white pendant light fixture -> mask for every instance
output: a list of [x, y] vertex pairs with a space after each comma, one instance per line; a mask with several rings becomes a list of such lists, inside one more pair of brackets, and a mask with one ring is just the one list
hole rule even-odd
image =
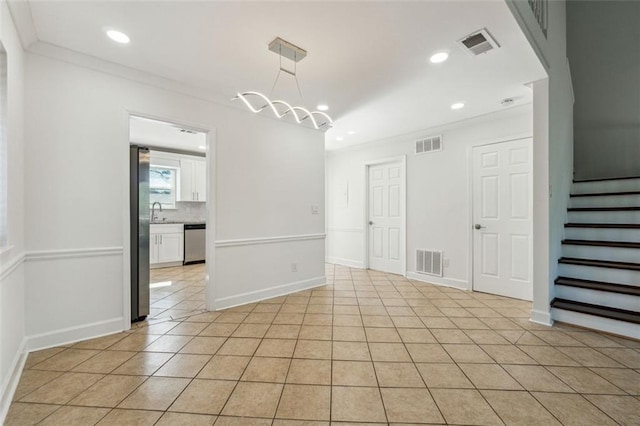
[[[293, 106], [286, 102], [281, 100], [272, 100], [264, 94], [254, 91], [249, 91], [245, 92], [239, 92], [232, 100], [241, 100], [251, 112], [259, 113], [265, 110], [271, 110], [277, 118], [282, 118], [290, 114], [298, 124], [305, 122], [309, 122], [317, 130], [325, 131], [332, 127], [333, 121], [329, 115], [319, 110], [324, 108], [319, 108], [315, 111], [311, 111], [303, 107], [297, 106]], [[307, 55], [306, 51], [280, 38], [276, 38], [269, 45], [269, 50], [276, 53], [280, 56], [280, 67], [272, 88], [272, 92], [275, 87], [282, 71], [294, 77], [301, 99], [302, 96], [296, 73], [296, 64]], [[282, 56], [294, 62], [294, 70], [292, 71], [282, 67]]]

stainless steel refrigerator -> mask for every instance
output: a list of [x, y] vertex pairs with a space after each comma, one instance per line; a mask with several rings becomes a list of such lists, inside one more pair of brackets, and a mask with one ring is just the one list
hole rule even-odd
[[131, 242], [131, 315], [132, 322], [144, 320], [149, 313], [150, 298], [149, 249], [150, 220], [149, 207], [149, 174], [150, 156], [148, 147], [131, 145], [130, 150], [130, 208]]

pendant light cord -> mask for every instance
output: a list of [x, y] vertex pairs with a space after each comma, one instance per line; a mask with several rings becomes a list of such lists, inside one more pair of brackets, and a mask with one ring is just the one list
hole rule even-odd
[[[282, 71], [282, 45], [279, 48], [279, 69], [278, 71], [271, 89], [269, 93], [269, 97], [272, 97], [273, 93], [278, 82]], [[304, 100], [297, 75], [297, 52], [294, 52], [294, 67], [293, 76], [295, 80], [297, 89], [301, 100], [304, 104]], [[290, 70], [286, 72], [291, 73]]]
[[294, 76], [299, 95], [302, 102], [304, 105], [304, 99], [302, 94], [297, 76], [297, 52], [295, 52], [294, 55], [295, 60], [294, 61]]

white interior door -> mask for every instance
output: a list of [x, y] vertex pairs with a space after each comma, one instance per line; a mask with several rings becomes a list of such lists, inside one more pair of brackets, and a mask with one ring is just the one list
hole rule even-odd
[[474, 147], [473, 156], [473, 290], [532, 301], [532, 139], [523, 139], [514, 141]]
[[368, 265], [371, 269], [404, 275], [405, 238], [404, 231], [404, 163], [399, 161], [390, 163], [372, 165], [368, 166], [368, 192], [369, 196], [368, 215]]

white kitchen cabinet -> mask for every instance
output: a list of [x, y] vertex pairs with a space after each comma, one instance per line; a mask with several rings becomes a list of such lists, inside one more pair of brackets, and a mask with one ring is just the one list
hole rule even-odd
[[206, 160], [198, 157], [194, 157], [190, 158], [180, 158], [180, 201], [187, 201], [206, 202], [206, 186], [207, 182], [206, 171]]
[[159, 241], [158, 234], [156, 234], [150, 233], [150, 240], [149, 261], [150, 265], [153, 265], [158, 264], [158, 251]]
[[161, 266], [165, 264], [173, 265], [182, 263], [184, 259], [184, 233], [183, 224], [152, 224], [150, 227], [150, 251], [149, 255], [150, 261], [150, 265]]

